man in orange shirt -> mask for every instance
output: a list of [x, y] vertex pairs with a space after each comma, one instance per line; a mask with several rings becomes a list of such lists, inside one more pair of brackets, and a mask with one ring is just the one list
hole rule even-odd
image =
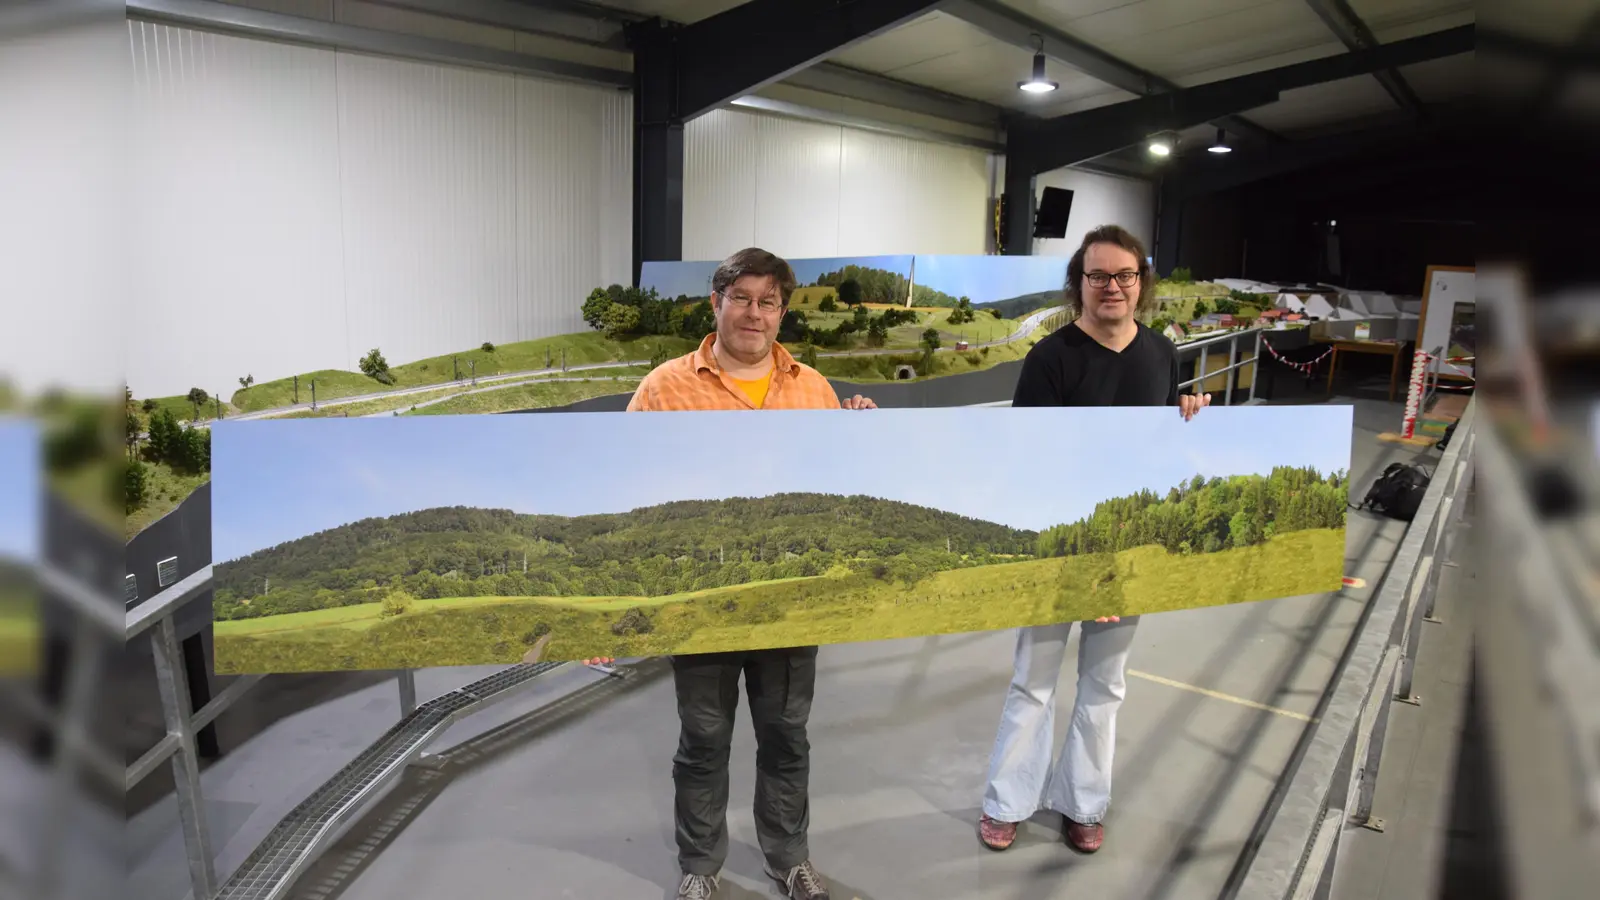
[[[729, 794], [729, 757], [742, 673], [758, 745], [754, 818], [768, 874], [783, 885], [790, 900], [829, 900], [827, 887], [809, 859], [809, 750], [807, 727], [815, 682], [817, 646], [672, 657], [680, 725], [680, 742], [674, 761], [676, 839], [682, 876], [679, 900], [711, 900], [728, 850], [726, 811]], [[873, 409], [876, 403], [857, 394], [842, 403], [821, 373], [795, 360], [776, 338], [797, 280], [786, 261], [764, 250], [749, 247], [726, 259], [713, 274], [711, 299], [716, 326], [695, 351], [656, 367], [642, 380], [628, 407], [629, 411], [800, 409]], [[736, 456], [724, 461], [737, 466]]]

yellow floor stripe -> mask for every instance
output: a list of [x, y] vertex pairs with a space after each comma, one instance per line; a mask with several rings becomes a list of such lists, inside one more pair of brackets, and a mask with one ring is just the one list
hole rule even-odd
[[1260, 703], [1250, 700], [1192, 685], [1137, 670], [1128, 669], [1128, 675], [1182, 690], [1188, 691], [1243, 706], [1306, 722], [1317, 722], [1316, 718], [1300, 713]]

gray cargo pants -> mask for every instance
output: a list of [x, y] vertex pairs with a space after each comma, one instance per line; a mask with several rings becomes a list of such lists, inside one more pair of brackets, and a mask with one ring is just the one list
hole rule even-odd
[[806, 730], [813, 697], [818, 647], [677, 656], [672, 658], [680, 723], [680, 740], [674, 763], [676, 838], [681, 869], [687, 874], [718, 875], [729, 851], [726, 814], [729, 797], [729, 757], [739, 693], [739, 677], [744, 677], [757, 744], [754, 819], [762, 850], [769, 864], [780, 873], [808, 859], [809, 795], [809, 747]]

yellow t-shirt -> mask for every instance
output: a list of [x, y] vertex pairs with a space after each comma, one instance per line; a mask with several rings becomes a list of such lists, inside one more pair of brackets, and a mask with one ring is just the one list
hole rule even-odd
[[760, 409], [767, 395], [772, 374], [768, 373], [754, 380], [732, 379], [744, 394], [748, 397], [755, 408]]

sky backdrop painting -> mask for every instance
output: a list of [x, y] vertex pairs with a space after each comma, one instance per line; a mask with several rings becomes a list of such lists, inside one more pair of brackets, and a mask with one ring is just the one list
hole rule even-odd
[[1060, 292], [1064, 284], [1069, 260], [1065, 257], [1039, 256], [1001, 256], [917, 255], [915, 262], [915, 281], [956, 298], [967, 297], [975, 304], [999, 301], [1037, 292]]
[[0, 417], [0, 558], [33, 562], [37, 555], [41, 525], [39, 433], [37, 427], [30, 421]]
[[[658, 262], [644, 262], [641, 269], [640, 286], [647, 289], [654, 287], [659, 295], [666, 298], [675, 298], [681, 295], [703, 298], [709, 296], [711, 278], [721, 261]], [[823, 274], [839, 270], [848, 265], [880, 269], [909, 276], [912, 258], [909, 254], [898, 256], [843, 257], [796, 259], [787, 260], [795, 272], [797, 281], [802, 286], [812, 283]]]
[[804, 492], [868, 495], [935, 508], [1018, 528], [1037, 530], [1083, 518], [1101, 501], [1150, 489], [1163, 493], [1198, 474], [1206, 477], [1268, 472], [1277, 465], [1312, 466], [1324, 473], [1349, 469], [1352, 413], [1348, 406], [1210, 408], [1186, 424], [1173, 408], [952, 408], [765, 412], [758, 423], [737, 412], [571, 413], [543, 416], [459, 416], [220, 422], [213, 427], [213, 550], [219, 563], [353, 521], [445, 506], [465, 506], [567, 516], [621, 512], [671, 501]]

